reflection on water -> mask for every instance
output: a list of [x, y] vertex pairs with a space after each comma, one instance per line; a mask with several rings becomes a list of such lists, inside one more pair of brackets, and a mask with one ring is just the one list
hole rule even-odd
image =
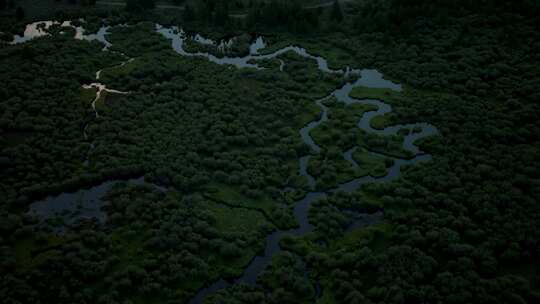
[[14, 36], [14, 40], [10, 44], [16, 44], [23, 43], [32, 39], [43, 36], [49, 35], [47, 31], [53, 24], [59, 24], [58, 22], [48, 21], [41, 21], [29, 24], [28, 24], [25, 29], [23, 36], [17, 35]]
[[[29, 214], [33, 215], [42, 220], [42, 222], [48, 219], [61, 218], [66, 225], [70, 226], [83, 219], [95, 219], [102, 224], [106, 220], [106, 215], [102, 208], [104, 205], [102, 198], [112, 187], [117, 181], [108, 181], [87, 189], [81, 189], [75, 192], [69, 193], [64, 193], [54, 196], [50, 196], [42, 200], [34, 202], [30, 205]], [[126, 182], [140, 185], [144, 183], [144, 177], [126, 180]]]
[[263, 49], [267, 46], [266, 45], [262, 37], [258, 36], [255, 40], [250, 46], [250, 53], [251, 55], [255, 55], [258, 54], [259, 50]]
[[62, 22], [54, 21], [39, 21], [37, 22], [31, 23], [26, 26], [23, 36], [15, 35], [13, 41], [10, 42], [10, 44], [17, 44], [24, 43], [36, 38], [50, 35], [48, 31], [53, 25], [64, 27], [69, 27], [75, 29], [75, 34], [74, 38], [80, 40], [84, 40], [91, 41], [96, 40], [101, 42], [105, 45], [104, 49], [110, 48], [111, 44], [106, 40], [105, 36], [108, 34], [109, 26], [102, 26], [96, 34], [85, 35], [83, 26], [77, 26], [73, 25], [72, 21], [66, 21]]

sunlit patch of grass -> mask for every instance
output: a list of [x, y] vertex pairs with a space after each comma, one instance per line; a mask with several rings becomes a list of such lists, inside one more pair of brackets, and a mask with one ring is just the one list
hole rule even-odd
[[395, 115], [392, 113], [388, 113], [384, 115], [379, 115], [371, 119], [370, 123], [371, 127], [375, 129], [382, 130], [386, 127], [392, 124], [392, 117]]
[[226, 231], [248, 233], [253, 231], [263, 224], [269, 225], [270, 224], [262, 213], [258, 211], [241, 208], [233, 208], [214, 202], [208, 201], [204, 206], [205, 210], [210, 211], [216, 218], [215, 228], [221, 230]]
[[389, 236], [393, 226], [388, 222], [384, 221], [382, 223], [356, 229], [345, 233], [343, 237], [329, 244], [329, 251], [337, 251], [346, 248], [358, 246], [359, 243], [365, 244], [373, 250], [381, 250], [389, 246], [390, 242]]
[[376, 88], [360, 87], [362, 86], [353, 88], [353, 89], [349, 95], [353, 98], [358, 99], [375, 99], [391, 103], [391, 101], [403, 93], [397, 91], [385, 88]]

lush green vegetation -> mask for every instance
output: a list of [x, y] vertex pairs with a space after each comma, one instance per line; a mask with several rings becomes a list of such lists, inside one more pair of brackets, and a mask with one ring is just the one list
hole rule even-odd
[[[316, 144], [322, 148], [322, 152], [312, 157], [308, 165], [308, 172], [316, 178], [317, 186], [322, 189], [329, 189], [358, 177], [369, 175], [374, 176], [385, 176], [386, 170], [385, 158], [367, 153], [366, 149], [377, 151], [390, 155], [405, 158], [409, 156], [408, 152], [403, 150], [402, 145], [403, 139], [399, 137], [387, 137], [368, 134], [357, 126], [358, 122], [364, 113], [375, 110], [376, 106], [361, 104], [344, 105], [333, 98], [323, 102], [329, 108], [328, 121], [322, 123], [310, 133]], [[358, 167], [353, 166], [353, 163], [345, 159], [343, 155], [344, 152], [360, 145], [352, 154], [352, 159], [358, 163]], [[386, 161], [389, 167], [391, 162]]]
[[[342, 84], [342, 78], [320, 72], [314, 63], [289, 52], [277, 58], [287, 63], [280, 73], [278, 59], [262, 63], [267, 69], [259, 71], [215, 65], [202, 58], [184, 58], [172, 51], [170, 42], [154, 32], [153, 21], [176, 23], [222, 38], [254, 31], [267, 33], [270, 50], [294, 43], [328, 59], [332, 67], [375, 67], [391, 79], [404, 84], [404, 92], [356, 87], [350, 96], [383, 100], [393, 106], [393, 112], [370, 121], [377, 130], [398, 123], [427, 122], [437, 127], [442, 135], [417, 142], [423, 150], [432, 154], [434, 160], [402, 168], [402, 177], [391, 183], [367, 184], [350, 194], [336, 193], [314, 203], [308, 213], [314, 231], [302, 237], [287, 237], [280, 242], [283, 249], [261, 275], [256, 286], [233, 285], [206, 298], [207, 303], [308, 303], [372, 303], [536, 303], [540, 301], [540, 236], [537, 228], [540, 221], [540, 108], [539, 10], [537, 1], [453, 1], [389, 0], [385, 1], [346, 1], [313, 10], [311, 1], [179, 1], [169, 2], [129, 1], [127, 13], [122, 7], [93, 7], [61, 1], [44, 15], [76, 18], [86, 14], [87, 28], [96, 31], [104, 16], [109, 24], [131, 23], [129, 27], [113, 27], [108, 40], [114, 44], [110, 51], [102, 52], [100, 43], [75, 40], [56, 27], [50, 35], [24, 44], [0, 47], [0, 198], [0, 297], [7, 303], [163, 303], [188, 301], [200, 288], [218, 279], [237, 277], [253, 257], [265, 247], [265, 236], [273, 230], [297, 227], [293, 214], [294, 202], [306, 193], [306, 180], [298, 175], [298, 158], [313, 152], [301, 141], [298, 130], [321, 114], [314, 102]], [[329, 120], [310, 132], [322, 151], [311, 158], [307, 170], [316, 178], [318, 189], [325, 189], [358, 176], [383, 176], [392, 162], [367, 151], [406, 158], [411, 156], [401, 149], [402, 135], [383, 137], [365, 133], [355, 126], [363, 112], [375, 109], [359, 105], [346, 106], [329, 99]], [[35, 226], [37, 219], [25, 213], [29, 203], [44, 196], [86, 187], [108, 179], [140, 176], [169, 190], [164, 192], [152, 185], [118, 184], [106, 194], [106, 223], [85, 220], [57, 235], [48, 227]], [[5, 39], [24, 30], [23, 24], [38, 17], [36, 4], [22, 0], [0, 2], [0, 31]], [[80, 85], [94, 81], [96, 71], [104, 68], [100, 81], [110, 88], [131, 92], [127, 95], [107, 94], [97, 105], [100, 116], [97, 120], [90, 105], [96, 90], [82, 90]], [[384, 220], [372, 226], [348, 230], [358, 214], [384, 211]], [[159, 5], [185, 5], [184, 9], [162, 15]], [[359, 145], [352, 155], [358, 167], [343, 158], [343, 152]], [[246, 35], [234, 53], [245, 54]], [[193, 42], [186, 47], [196, 51], [204, 47]], [[52, 218], [49, 226], [63, 226], [60, 220]], [[128, 57], [134, 60], [119, 68]], [[82, 135], [87, 124], [88, 140]]]
[[[17, 270], [5, 278], [4, 284], [22, 283], [17, 293], [4, 294], [11, 299], [36, 299], [45, 294], [52, 299], [94, 299], [103, 294], [99, 301], [121, 300], [128, 288], [137, 288], [141, 292], [129, 294], [133, 300], [142, 301], [152, 295], [161, 299], [188, 299], [197, 289], [219, 277], [236, 276], [262, 247], [265, 235], [276, 226], [282, 228], [297, 226], [291, 213], [295, 197], [279, 191], [284, 187], [303, 188], [303, 180], [298, 178], [298, 156], [308, 152], [300, 140], [299, 128], [320, 114], [316, 111], [303, 111], [313, 107], [310, 100], [327, 95], [341, 80], [318, 71], [315, 64], [287, 54], [291, 67], [283, 74], [276, 69], [263, 71], [229, 69], [200, 59], [183, 58], [174, 53], [167, 41], [153, 30], [153, 24], [142, 23], [136, 26], [113, 28], [109, 40], [114, 44], [110, 51], [102, 53], [100, 44], [75, 40], [55, 29], [53, 35], [2, 50], [3, 73], [5, 106], [2, 124], [6, 134], [2, 175], [4, 210], [10, 214], [4, 226], [2, 242], [7, 245], [5, 269]], [[133, 188], [109, 193], [107, 231], [85, 223], [52, 242], [47, 231], [34, 231], [31, 227], [34, 220], [19, 212], [32, 199], [91, 184], [109, 178], [142, 174], [159, 185], [170, 187], [175, 192], [165, 197], [147, 188], [148, 196]], [[108, 94], [97, 106], [100, 116], [96, 120], [89, 105], [96, 90], [80, 90], [81, 83], [92, 82], [95, 71], [104, 67], [100, 80], [112, 88], [131, 92], [127, 95]], [[155, 272], [155, 260], [178, 260], [178, 270], [168, 269], [169, 274]], [[32, 275], [40, 276], [47, 272], [59, 284], [33, 285], [43, 280], [36, 278], [20, 281], [23, 276]], [[106, 261], [101, 262], [91, 249], [98, 245]], [[64, 260], [73, 253], [73, 245], [80, 257], [72, 263]], [[84, 294], [76, 289], [83, 281], [90, 288]], [[84, 162], [91, 142], [95, 145], [86, 166]], [[62, 282], [77, 270], [85, 275]], [[135, 59], [120, 67], [117, 63], [127, 60], [119, 52]], [[88, 122], [88, 141], [82, 136], [83, 126]], [[86, 234], [98, 239], [86, 244]], [[178, 237], [169, 232], [177, 230]]]

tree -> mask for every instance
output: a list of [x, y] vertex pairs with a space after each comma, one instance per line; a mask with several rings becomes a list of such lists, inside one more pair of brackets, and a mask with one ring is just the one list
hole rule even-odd
[[192, 7], [188, 4], [186, 4], [184, 9], [183, 16], [183, 20], [186, 22], [190, 22], [195, 20], [195, 13]]
[[205, 23], [211, 21], [212, 12], [209, 5], [204, 1], [199, 1], [198, 4], [196, 12], [197, 16], [197, 18], [199, 21], [203, 21]]
[[340, 22], [343, 20], [343, 14], [338, 0], [335, 0], [332, 6], [331, 17], [330, 15], [331, 19], [332, 20]]
[[221, 1], [216, 7], [216, 9], [214, 21], [215, 25], [219, 26], [223, 26], [227, 24], [229, 20], [229, 16], [228, 5], [226, 1]]
[[4, 0], [0, 0], [0, 10], [1, 10], [5, 9], [6, 5], [6, 1]]
[[148, 9], [154, 9], [155, 7], [155, 0], [140, 0], [140, 3], [143, 8]]
[[19, 21], [23, 20], [25, 15], [23, 8], [19, 6], [18, 8], [17, 6], [16, 13], [16, 19]]

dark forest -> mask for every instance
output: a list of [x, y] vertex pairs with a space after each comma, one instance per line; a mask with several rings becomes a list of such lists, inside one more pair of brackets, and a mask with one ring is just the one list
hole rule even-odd
[[462, 0], [157, 0], [0, 0], [0, 297], [3, 303], [213, 303], [236, 304], [259, 303], [389, 303], [511, 304], [540, 303], [540, 17], [540, 1]]

